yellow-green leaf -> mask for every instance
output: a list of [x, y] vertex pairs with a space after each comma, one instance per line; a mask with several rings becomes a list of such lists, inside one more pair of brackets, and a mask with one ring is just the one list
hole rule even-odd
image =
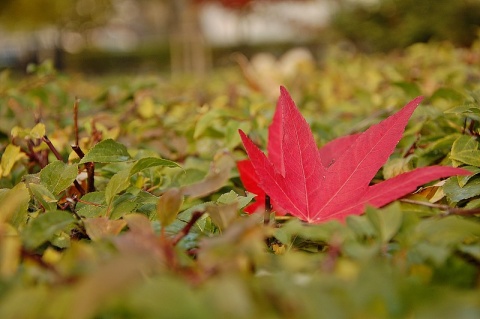
[[114, 175], [113, 176], [108, 183], [105, 190], [105, 198], [108, 205], [110, 205], [114, 198], [116, 194], [117, 194], [126, 189], [130, 184], [130, 167], [119, 172]]
[[30, 137], [36, 139], [40, 139], [44, 136], [46, 131], [45, 126], [43, 123], [37, 123], [30, 131]]
[[21, 151], [20, 147], [15, 145], [9, 144], [6, 148], [2, 156], [0, 163], [0, 176], [8, 176], [10, 173], [15, 163], [21, 159], [26, 157], [26, 155], [22, 152]]
[[14, 226], [19, 226], [23, 221], [24, 223], [27, 213], [28, 206], [30, 199], [30, 195], [25, 183], [19, 183], [13, 188], [9, 190], [3, 190], [0, 194], [0, 222], [10, 222]]
[[76, 165], [70, 165], [66, 164], [61, 161], [57, 160], [49, 164], [41, 170], [40, 175], [41, 182], [46, 186], [49, 191], [56, 195], [70, 186], [74, 181], [78, 173], [78, 169]]

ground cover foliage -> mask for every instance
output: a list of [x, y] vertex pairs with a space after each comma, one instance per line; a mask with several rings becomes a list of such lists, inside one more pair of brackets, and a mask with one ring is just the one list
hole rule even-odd
[[[480, 224], [477, 213], [480, 206], [478, 131], [480, 116], [480, 42], [467, 49], [456, 49], [447, 44], [415, 45], [395, 54], [368, 56], [332, 47], [317, 65], [306, 61], [293, 66], [294, 72], [280, 72], [280, 68], [221, 69], [202, 80], [172, 80], [151, 76], [92, 79], [57, 74], [47, 63], [31, 69], [31, 74], [19, 80], [3, 72], [0, 78], [0, 234], [0, 318], [8, 318], [374, 318], [478, 318], [480, 314]], [[247, 158], [237, 130], [242, 129], [258, 145], [265, 145], [280, 84], [288, 88], [320, 147], [338, 136], [360, 132], [394, 113], [419, 94], [426, 98], [414, 113], [392, 156], [374, 178], [375, 183], [414, 169], [434, 165], [461, 167], [473, 172], [470, 176], [454, 177], [424, 185], [418, 191], [381, 209], [368, 207], [364, 215], [347, 217], [345, 222], [331, 221], [313, 225], [272, 213], [246, 214], [243, 210], [254, 198], [244, 191], [235, 163]], [[273, 82], [276, 94], [264, 86]]]

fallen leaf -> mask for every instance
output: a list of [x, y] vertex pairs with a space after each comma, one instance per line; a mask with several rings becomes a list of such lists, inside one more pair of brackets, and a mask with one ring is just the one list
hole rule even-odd
[[401, 138], [410, 117], [423, 98], [417, 97], [398, 112], [361, 133], [340, 138], [328, 143], [318, 151], [312, 132], [307, 123], [298, 110], [285, 88], [281, 87], [281, 93], [269, 132], [268, 158], [241, 130], [239, 132], [255, 173], [247, 176], [245, 163], [240, 173], [243, 180], [249, 178], [248, 185], [258, 184], [258, 188], [253, 187], [260, 199], [268, 194], [274, 203], [283, 210], [309, 223], [316, 223], [331, 219], [344, 219], [350, 215], [358, 215], [363, 213], [367, 204], [377, 207], [381, 207], [412, 192], [419, 186], [436, 179], [457, 175], [470, 175], [469, 171], [459, 168], [435, 166], [420, 168], [397, 176], [370, 187], [371, 181], [393, 152]]

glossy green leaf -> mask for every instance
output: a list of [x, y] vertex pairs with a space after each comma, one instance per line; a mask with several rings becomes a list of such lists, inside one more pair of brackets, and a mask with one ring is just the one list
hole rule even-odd
[[61, 161], [57, 160], [49, 164], [41, 170], [40, 175], [41, 182], [46, 186], [49, 191], [56, 195], [70, 186], [76, 178], [78, 173], [78, 169], [76, 165], [72, 165], [66, 164]]
[[453, 143], [450, 158], [455, 161], [465, 164], [475, 166], [480, 166], [480, 150], [478, 150], [478, 143], [475, 137], [465, 136], [467, 135], [462, 135]]
[[462, 168], [466, 169], [471, 172], [472, 172], [472, 174], [467, 176], [457, 176], [459, 185], [461, 187], [465, 186], [468, 182], [470, 180], [479, 174], [480, 174], [480, 167], [470, 166], [462, 166]]
[[112, 176], [107, 185], [105, 191], [105, 197], [107, 204], [111, 203], [116, 195], [121, 192], [125, 190], [130, 184], [130, 167], [119, 172]]
[[131, 175], [133, 175], [141, 171], [149, 168], [162, 166], [167, 167], [180, 167], [178, 164], [172, 161], [160, 158], [150, 157], [146, 157], [139, 160], [135, 163], [131, 169], [130, 174]]
[[102, 216], [106, 213], [107, 205], [106, 206], [105, 191], [99, 192], [93, 192], [85, 194], [81, 199], [81, 201], [76, 204], [77, 214], [84, 217], [97, 217]]
[[106, 163], [123, 162], [128, 160], [131, 158], [125, 146], [111, 139], [106, 139], [96, 144], [93, 148], [89, 150], [81, 160], [79, 164], [90, 162]]
[[51, 193], [46, 186], [42, 185], [44, 184], [29, 183], [28, 186], [33, 196], [43, 208], [47, 211], [55, 210], [57, 206], [57, 200], [54, 194]]
[[113, 208], [111, 211], [111, 219], [118, 219], [128, 214], [136, 211], [138, 206], [138, 201], [136, 201], [136, 197], [129, 193], [129, 189], [127, 188], [126, 192], [116, 197], [113, 203]]
[[462, 200], [468, 199], [476, 196], [480, 194], [480, 178], [477, 177], [470, 180], [467, 184], [462, 187], [460, 187], [459, 183], [456, 177], [452, 177], [447, 180], [443, 188], [446, 195], [450, 200], [456, 203]]

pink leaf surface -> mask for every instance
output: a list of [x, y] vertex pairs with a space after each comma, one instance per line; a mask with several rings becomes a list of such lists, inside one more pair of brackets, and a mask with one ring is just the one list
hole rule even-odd
[[255, 202], [251, 204], [247, 207], [245, 209], [246, 212], [251, 214], [258, 210], [265, 210], [265, 192], [259, 187], [258, 182], [258, 178], [256, 174], [253, 166], [250, 160], [243, 160], [238, 162], [237, 163], [237, 167], [240, 174], [241, 181], [247, 190], [251, 193], [255, 194]]
[[330, 167], [337, 159], [339, 157], [350, 147], [361, 134], [359, 133], [357, 134], [349, 135], [337, 138], [329, 142], [319, 149], [321, 160], [324, 167]]
[[[298, 205], [299, 209], [303, 211], [308, 221], [313, 217], [320, 208], [324, 194], [321, 188], [321, 184], [325, 177], [326, 172], [321, 162], [320, 155], [312, 133], [308, 124], [302, 116], [289, 95], [285, 88], [281, 87], [281, 95], [279, 99], [279, 105], [282, 115], [282, 125], [284, 132], [282, 142], [283, 160], [285, 167], [284, 181], [287, 186], [286, 192], [291, 199]], [[278, 201], [276, 197], [271, 197], [276, 201]]]
[[354, 202], [337, 211], [333, 214], [329, 216], [319, 216], [318, 222], [324, 219], [334, 218], [342, 220], [351, 215], [359, 215], [363, 212], [367, 204], [378, 208], [388, 204], [415, 191], [419, 186], [434, 180], [447, 177], [454, 175], [469, 175], [472, 173], [464, 169], [441, 166], [433, 166], [429, 167], [418, 168], [412, 171], [404, 173], [369, 187], [360, 201]]
[[435, 180], [456, 175], [466, 176], [472, 174], [467, 170], [459, 168], [440, 166], [432, 166], [428, 167], [418, 168], [412, 171], [404, 173], [384, 181], [375, 185], [370, 186], [368, 191], [364, 196], [363, 201], [367, 202], [375, 207], [381, 207], [416, 190], [418, 186], [429, 182]]
[[265, 198], [265, 194], [269, 195], [276, 208], [283, 213], [288, 212], [292, 215], [311, 223], [316, 223], [331, 219], [342, 219], [351, 214], [362, 214], [367, 204], [377, 207], [383, 206], [414, 191], [418, 186], [436, 179], [456, 175], [470, 175], [468, 171], [457, 168], [436, 166], [416, 169], [370, 187], [371, 180], [392, 154], [404, 131], [410, 117], [423, 98], [419, 97], [409, 103], [401, 110], [378, 124], [372, 126], [363, 133], [338, 138], [318, 150], [311, 130], [292, 100], [285, 88], [281, 87], [281, 93], [269, 132], [268, 159], [260, 150], [241, 130], [241, 138], [251, 162], [254, 173], [247, 177], [244, 183], [247, 189]]
[[299, 208], [299, 204], [293, 199], [289, 197], [286, 191], [287, 189], [284, 179], [276, 170], [266, 156], [258, 148], [245, 134], [241, 129], [239, 132], [248, 155], [259, 179], [259, 185], [281, 208], [302, 219], [306, 219], [306, 213]]
[[[236, 163], [239, 171], [241, 180], [246, 189], [251, 193], [256, 194], [254, 198], [255, 201], [247, 206], [244, 210], [250, 214], [254, 213], [258, 211], [265, 211], [265, 207], [266, 195], [264, 191], [259, 186], [259, 182], [253, 166], [250, 160], [243, 160]], [[277, 215], [284, 215], [288, 213], [288, 212], [282, 209], [275, 201], [271, 200], [270, 202], [273, 209]]]
[[363, 195], [372, 179], [378, 171], [385, 163], [394, 150], [396, 145], [400, 140], [410, 117], [423, 98], [418, 97], [406, 105], [403, 109], [379, 123], [372, 126], [363, 133], [358, 136], [354, 142], [328, 169], [327, 178], [328, 182], [325, 191], [327, 200], [323, 204], [322, 210], [318, 211], [318, 215], [328, 216], [334, 213], [352, 201], [358, 201]]

